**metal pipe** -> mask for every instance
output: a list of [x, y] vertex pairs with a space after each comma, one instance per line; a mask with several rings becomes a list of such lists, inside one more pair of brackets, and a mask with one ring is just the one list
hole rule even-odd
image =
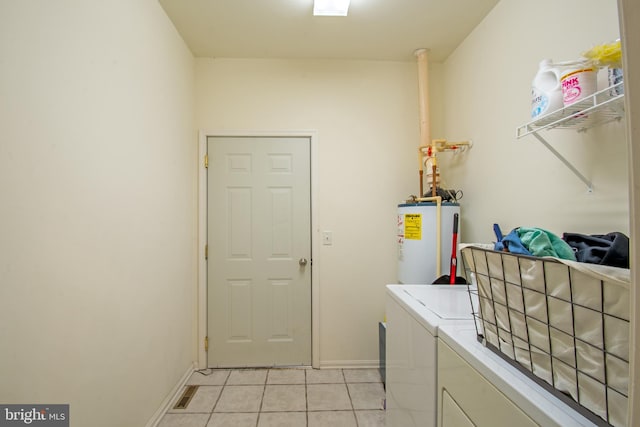
[[431, 193], [432, 198], [437, 196], [436, 187], [437, 189], [437, 161], [435, 155], [435, 153], [433, 153], [433, 157], [431, 157], [432, 161], [432, 182], [431, 189], [432, 195]]

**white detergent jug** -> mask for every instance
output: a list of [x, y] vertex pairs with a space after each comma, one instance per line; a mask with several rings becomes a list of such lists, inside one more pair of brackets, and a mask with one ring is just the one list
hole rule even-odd
[[555, 67], [550, 59], [545, 59], [540, 62], [538, 72], [533, 80], [531, 94], [532, 94], [531, 117], [533, 119], [539, 118], [559, 109], [564, 106], [561, 82], [559, 69]]

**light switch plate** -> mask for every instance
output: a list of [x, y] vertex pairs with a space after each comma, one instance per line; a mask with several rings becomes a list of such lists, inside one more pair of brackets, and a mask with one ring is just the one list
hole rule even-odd
[[322, 234], [322, 239], [323, 245], [332, 245], [333, 242], [332, 233], [331, 231], [323, 231]]

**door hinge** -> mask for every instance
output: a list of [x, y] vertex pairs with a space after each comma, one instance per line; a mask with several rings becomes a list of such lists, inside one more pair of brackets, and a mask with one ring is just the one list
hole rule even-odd
[[208, 245], [205, 245], [205, 249], [204, 252], [205, 260], [209, 259], [208, 258]]
[[208, 335], [207, 337], [206, 335], [204, 342], [205, 351], [208, 351], [209, 345]]
[[205, 154], [204, 160], [204, 164], [205, 168], [208, 168], [209, 161], [208, 156], [208, 154]]

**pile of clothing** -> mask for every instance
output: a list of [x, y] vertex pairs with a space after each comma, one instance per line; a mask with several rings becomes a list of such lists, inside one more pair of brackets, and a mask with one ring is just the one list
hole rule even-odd
[[576, 233], [565, 233], [560, 237], [542, 228], [520, 227], [514, 229], [504, 237], [498, 225], [494, 223], [494, 230], [497, 240], [494, 246], [494, 250], [510, 252], [517, 254], [542, 257], [547, 256], [574, 261], [624, 268], [629, 268], [629, 238], [621, 232], [614, 232], [603, 235], [588, 235]]

